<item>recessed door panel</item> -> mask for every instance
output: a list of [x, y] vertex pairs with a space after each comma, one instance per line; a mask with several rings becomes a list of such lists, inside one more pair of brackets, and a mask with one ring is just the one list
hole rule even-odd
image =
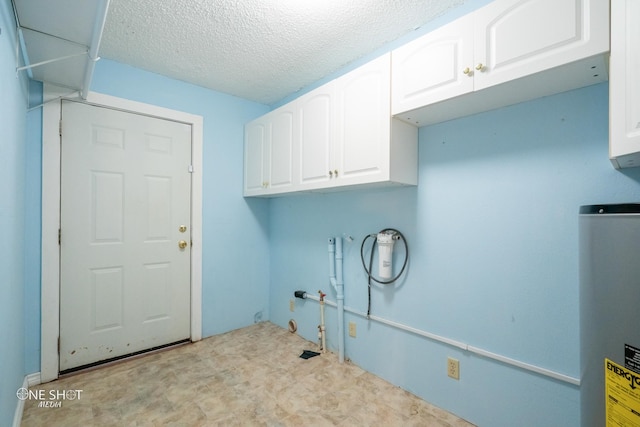
[[106, 243], [117, 243], [122, 242], [123, 235], [124, 207], [124, 196], [123, 192], [124, 184], [124, 178], [121, 173], [117, 173], [97, 171], [92, 171], [91, 203], [92, 201], [91, 212], [92, 242], [95, 244]]
[[146, 299], [144, 307], [145, 313], [144, 322], [149, 322], [167, 319], [170, 317], [171, 297], [170, 291], [171, 271], [171, 264], [167, 262], [163, 263], [146, 264], [144, 267], [144, 282]]
[[123, 269], [120, 265], [116, 267], [100, 268], [91, 270], [91, 284], [92, 288], [91, 309], [91, 333], [99, 332], [116, 328], [121, 328], [123, 325], [123, 291], [124, 281]]
[[145, 176], [146, 186], [146, 218], [147, 230], [146, 241], [167, 241], [171, 239], [172, 209], [172, 196], [171, 192], [172, 184], [171, 177]]

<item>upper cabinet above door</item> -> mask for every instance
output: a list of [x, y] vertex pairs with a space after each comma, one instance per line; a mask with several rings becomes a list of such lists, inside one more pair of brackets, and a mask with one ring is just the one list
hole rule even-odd
[[402, 120], [422, 126], [504, 106], [605, 81], [608, 77], [605, 54], [609, 49], [609, 2], [605, 0], [496, 0], [484, 7], [420, 38], [392, 52], [392, 113]]

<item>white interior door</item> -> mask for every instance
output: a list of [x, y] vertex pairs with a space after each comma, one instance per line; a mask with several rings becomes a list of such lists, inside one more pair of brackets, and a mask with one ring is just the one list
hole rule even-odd
[[[62, 102], [60, 284], [60, 372], [190, 338], [190, 291], [191, 127], [186, 124], [75, 102]], [[179, 247], [180, 240], [187, 244], [183, 249]]]

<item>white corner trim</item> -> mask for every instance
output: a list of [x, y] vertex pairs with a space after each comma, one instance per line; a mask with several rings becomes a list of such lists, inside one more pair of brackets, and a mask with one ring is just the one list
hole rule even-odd
[[[17, 389], [16, 394], [17, 404], [15, 412], [12, 427], [20, 427], [21, 425], [23, 413], [24, 411], [25, 401], [17, 398]], [[28, 376], [26, 376], [23, 381], [22, 388], [28, 388], [29, 386]]]
[[[60, 221], [60, 148], [59, 123], [61, 112], [61, 102], [48, 102], [43, 106], [42, 143], [42, 251], [41, 326], [41, 366], [39, 376], [39, 383], [49, 382], [58, 378], [59, 370], [59, 356], [58, 352], [60, 291], [59, 274], [60, 253], [58, 243], [58, 232]], [[191, 274], [191, 341], [199, 341], [202, 337], [202, 184], [203, 120], [201, 116], [102, 94], [90, 92], [86, 98], [88, 103], [190, 124], [192, 128], [192, 161], [193, 165], [192, 184], [192, 251]], [[54, 87], [44, 84], [44, 100], [60, 96]]]
[[[23, 381], [22, 388], [29, 388], [41, 384], [41, 379], [40, 372], [36, 372], [25, 376]], [[18, 398], [17, 403], [16, 410], [14, 414], [13, 427], [20, 427], [24, 411], [25, 401]]]

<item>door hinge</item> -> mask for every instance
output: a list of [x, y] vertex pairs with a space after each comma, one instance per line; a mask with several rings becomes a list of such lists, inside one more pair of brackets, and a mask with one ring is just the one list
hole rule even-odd
[[193, 165], [189, 165], [188, 170], [189, 173], [193, 173], [194, 172]]
[[60, 353], [60, 337], [58, 337], [57, 342], [57, 349], [59, 355]]
[[61, 245], [61, 230], [59, 227], [58, 234], [58, 244]]
[[62, 134], [62, 118], [59, 122], [59, 135], [61, 138]]

